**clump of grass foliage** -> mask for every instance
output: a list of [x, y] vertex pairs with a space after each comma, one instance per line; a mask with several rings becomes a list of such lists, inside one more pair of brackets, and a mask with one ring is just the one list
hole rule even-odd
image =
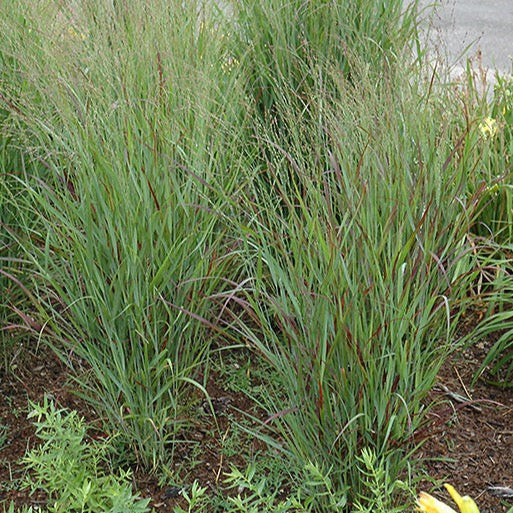
[[[449, 91], [422, 80], [412, 59], [407, 37], [394, 39], [386, 51], [379, 44], [371, 61], [367, 52], [346, 50], [344, 64], [326, 48], [309, 45], [308, 33], [299, 30], [305, 56], [311, 48], [316, 57], [315, 66], [291, 50], [299, 66], [258, 73], [267, 97], [259, 122], [254, 133], [255, 164], [244, 192], [250, 218], [245, 224], [246, 273], [255, 283], [247, 297], [253, 322], [242, 327], [249, 340], [281, 374], [287, 399], [277, 400], [278, 394], [269, 394], [269, 423], [284, 441], [283, 448], [295, 469], [306, 461], [319, 465], [351, 500], [360, 493], [361, 473], [354, 463], [363, 447], [370, 447], [392, 480], [407, 467], [415, 431], [422, 419], [423, 401], [447, 352], [454, 346], [456, 321], [478, 276], [473, 235], [482, 220], [490, 179], [483, 153], [491, 143], [482, 137], [478, 128], [483, 101], [466, 104], [465, 116], [458, 112]], [[291, 14], [268, 23], [283, 23], [283, 29], [272, 28], [286, 41], [264, 44], [260, 50], [270, 62], [279, 50], [295, 47], [299, 36], [289, 28], [297, 21]], [[328, 511], [329, 503], [318, 493], [318, 507]], [[298, 68], [308, 77], [298, 88]], [[250, 65], [256, 59], [249, 51]], [[297, 482], [309, 481], [303, 474]]]
[[[262, 123], [255, 138], [261, 162], [253, 168], [246, 199], [251, 215], [245, 240], [247, 273], [255, 284], [248, 296], [254, 329], [244, 326], [248, 339], [281, 373], [287, 400], [276, 400], [277, 394], [269, 394], [270, 425], [276, 429], [295, 468], [307, 460], [316, 463], [351, 499], [360, 491], [361, 473], [354, 463], [364, 445], [372, 449], [381, 465], [386, 461], [387, 477], [393, 481], [408, 465], [415, 432], [422, 419], [423, 401], [447, 352], [454, 346], [456, 321], [476, 277], [471, 231], [481, 210], [482, 184], [468, 172], [480, 164], [479, 137], [470, 129], [454, 127], [458, 112], [445, 113], [447, 99], [425, 90], [426, 84], [405, 84], [397, 68], [369, 69], [356, 55], [350, 79], [334, 66], [324, 72], [332, 74], [333, 90], [325, 91], [320, 80], [309, 91], [307, 100], [296, 98], [296, 91], [282, 87], [275, 95], [276, 123]], [[319, 508], [330, 509], [319, 493]], [[292, 107], [304, 101], [304, 113]]]
[[[485, 147], [484, 159], [486, 163], [485, 192], [482, 199], [483, 209], [474, 232], [476, 246], [484, 246], [485, 250], [480, 252], [480, 277], [477, 287], [486, 299], [486, 311], [482, 321], [470, 338], [470, 342], [494, 335], [494, 342], [475, 376], [475, 380], [482, 377], [498, 386], [509, 387], [513, 386], [513, 317], [511, 311], [511, 301], [513, 289], [511, 262], [513, 235], [513, 217], [511, 160], [513, 153], [512, 123], [513, 119], [513, 83], [511, 77], [497, 75], [492, 98], [484, 113], [484, 119], [480, 125], [482, 136], [490, 143]], [[484, 123], [491, 124], [492, 130], [483, 130]]]
[[[495, 142], [479, 133], [484, 101], [467, 101], [463, 110], [422, 57], [415, 2], [405, 9], [401, 0], [311, 1], [244, 0], [233, 5], [179, 0], [54, 2], [23, 0], [1, 10], [2, 160], [13, 159], [0, 184], [9, 242], [2, 245], [2, 282], [26, 297], [17, 307], [25, 324], [75, 369], [80, 390], [105, 417], [141, 465], [156, 469], [167, 462], [188, 416], [194, 391], [205, 393], [206, 372], [199, 374], [214, 342], [244, 344], [269, 361], [281, 379], [276, 389], [269, 385], [267, 426], [279, 435], [265, 438], [286, 455], [292, 486], [310, 496], [308, 511], [329, 511], [357, 501], [361, 511], [373, 508], [365, 472], [356, 462], [370, 453], [384, 487], [408, 470], [415, 431], [422, 419], [423, 401], [445, 356], [454, 347], [456, 322], [491, 254], [480, 250], [491, 242], [478, 231], [495, 216], [487, 201], [494, 182], [490, 170]], [[13, 311], [1, 304], [3, 320]]]
[[[236, 91], [217, 63], [225, 45], [210, 17], [205, 14], [201, 29], [197, 17], [198, 2], [161, 2], [141, 3], [88, 2], [62, 6], [59, 2], [16, 3], [5, 19], [3, 54], [15, 63], [4, 70], [15, 93], [6, 102], [11, 111], [11, 130], [25, 139], [32, 160], [43, 164], [44, 172], [35, 176], [17, 176], [24, 184], [24, 199], [37, 221], [26, 244], [20, 241], [23, 257], [32, 261], [32, 282], [27, 288], [38, 286], [34, 301], [46, 315], [44, 331], [49, 341], [70, 357], [78, 356], [85, 361], [90, 375], [80, 382], [89, 399], [125, 434], [142, 464], [154, 466], [161, 462], [183, 422], [190, 387], [203, 388], [193, 380], [198, 366], [212, 339], [210, 327], [218, 309], [214, 296], [233, 286], [231, 278], [237, 274], [222, 222], [230, 192], [236, 186], [231, 147], [240, 110], [232, 107]], [[224, 194], [212, 194], [218, 187]]]
[[[18, 151], [16, 141], [1, 129], [0, 134], [0, 167], [1, 171], [0, 186], [0, 289], [2, 293], [0, 297], [0, 350], [3, 366], [8, 369], [16, 350], [19, 340], [18, 334], [20, 325], [28, 325], [23, 322], [23, 298], [24, 294], [15, 282], [23, 283], [23, 261], [20, 256], [14, 234], [18, 227], [23, 226], [27, 219], [25, 213], [21, 207], [24, 188], [15, 177], [23, 174], [26, 163], [22, 153]], [[9, 114], [8, 105], [0, 103], [0, 129], [8, 124]], [[9, 65], [0, 54], [0, 65], [2, 70]], [[0, 92], [4, 87], [5, 81], [0, 78]], [[1, 100], [5, 101], [6, 97], [2, 95]], [[34, 218], [29, 215], [29, 220]]]

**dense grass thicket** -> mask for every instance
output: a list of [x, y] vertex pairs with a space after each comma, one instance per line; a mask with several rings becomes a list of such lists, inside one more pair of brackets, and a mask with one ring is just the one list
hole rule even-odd
[[[232, 6], [190, 0], [21, 1], [0, 3], [1, 240], [0, 249], [1, 324], [0, 347], [6, 368], [21, 342], [56, 351], [69, 364], [79, 392], [90, 400], [124, 448], [126, 459], [159, 473], [172, 460], [174, 447], [191, 418], [192, 399], [204, 394], [212, 352], [245, 345], [274, 369], [265, 404], [270, 416], [263, 438], [287, 457], [288, 487], [306, 511], [341, 511], [352, 504], [372, 508], [375, 500], [365, 465], [371, 460], [383, 487], [409, 474], [416, 429], [423, 420], [424, 400], [446, 355], [460, 344], [455, 335], [458, 317], [476, 301], [489, 301], [494, 314], [481, 332], [512, 324], [511, 314], [501, 306], [510, 302], [509, 254], [511, 241], [511, 83], [500, 81], [491, 107], [475, 91], [470, 70], [467, 84], [453, 85], [431, 65], [420, 43], [416, 5], [405, 8], [401, 0], [309, 1], [244, 0]], [[489, 358], [507, 366], [508, 331]], [[392, 493], [380, 507], [392, 509], [396, 497]]]

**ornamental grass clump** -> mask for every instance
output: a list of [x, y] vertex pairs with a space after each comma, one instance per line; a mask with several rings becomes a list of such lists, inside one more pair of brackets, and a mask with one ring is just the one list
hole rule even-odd
[[336, 87], [328, 70], [336, 69], [346, 78], [356, 83], [358, 78], [357, 66], [376, 69], [386, 66], [397, 59], [402, 43], [416, 32], [416, 2], [410, 2], [406, 9], [402, 0], [389, 0], [378, 2], [371, 0], [344, 1], [332, 0], [317, 0], [306, 2], [299, 0], [284, 1], [277, 0], [259, 1], [243, 0], [232, 4], [235, 42], [234, 51], [247, 72], [247, 90], [250, 100], [255, 103], [258, 112], [268, 121], [279, 116], [276, 107], [284, 91], [288, 89], [294, 92], [295, 96], [288, 96], [288, 100], [294, 100], [298, 109], [306, 105], [308, 92], [313, 85], [320, 82], [329, 94], [336, 94]]
[[[473, 333], [469, 334], [468, 343], [492, 336], [494, 341], [486, 356], [475, 374], [474, 379], [483, 378], [490, 382], [500, 386], [509, 387], [513, 386], [513, 316], [511, 311], [513, 284], [511, 273], [511, 252], [513, 244], [513, 206], [511, 160], [513, 150], [511, 121], [513, 120], [513, 84], [510, 77], [497, 75], [493, 93], [489, 101], [481, 100], [481, 117], [468, 130], [472, 137], [472, 143], [482, 151], [482, 164], [475, 169], [473, 184], [469, 182], [469, 190], [473, 186], [481, 187], [483, 191], [480, 201], [482, 207], [472, 230], [472, 239], [479, 262], [480, 274], [474, 289], [481, 297], [482, 303], [487, 310]], [[469, 80], [470, 87], [474, 84]]]
[[[350, 503], [361, 493], [361, 473], [353, 464], [362, 446], [369, 447], [385, 464], [388, 479], [394, 481], [408, 466], [409, 451], [416, 446], [415, 432], [423, 418], [423, 399], [433, 384], [439, 367], [456, 341], [455, 325], [476, 275], [469, 233], [478, 213], [478, 195], [467, 197], [464, 187], [469, 161], [479, 162], [480, 155], [467, 149], [465, 166], [455, 157], [453, 129], [439, 97], [428, 95], [422, 85], [405, 85], [402, 68], [393, 68], [386, 74], [368, 71], [363, 64], [354, 85], [337, 69], [331, 78], [338, 88], [334, 96], [325, 93], [319, 81], [308, 92], [305, 113], [296, 111], [295, 90], [284, 88], [276, 105], [279, 123], [260, 125], [254, 141], [261, 156], [247, 187], [248, 222], [244, 235], [247, 275], [252, 278], [253, 290], [248, 295], [252, 322], [241, 328], [251, 345], [276, 367], [284, 387], [269, 396], [266, 429], [275, 429], [300, 484], [308, 481], [300, 469], [306, 460], [329, 474], [336, 491]], [[331, 511], [320, 492], [314, 511]]]
[[1, 104], [9, 111], [7, 129], [33, 161], [41, 162], [43, 173], [30, 178], [18, 172], [16, 179], [24, 185], [24, 203], [38, 222], [16, 249], [31, 265], [25, 288], [35, 290], [32, 299], [42, 328], [40, 333], [80, 375], [80, 390], [123, 438], [140, 464], [153, 469], [167, 459], [192, 410], [191, 398], [204, 395], [203, 384], [196, 381], [199, 364], [206, 358], [212, 338], [224, 333], [215, 323], [222, 306], [215, 296], [231, 289], [238, 272], [222, 220], [230, 211], [229, 196], [237, 184], [237, 163], [231, 151], [241, 110], [237, 87], [220, 65], [230, 57], [212, 6], [202, 5], [203, 25], [198, 24], [199, 2], [164, 1], [138, 2], [85, 2], [73, 5], [49, 0], [35, 3], [22, 1], [3, 10], [1, 53], [11, 60], [3, 76], [13, 84], [23, 83], [23, 94], [14, 94]]
[[[24, 286], [29, 278], [31, 271], [30, 263], [19, 250], [19, 243], [28, 241], [37, 224], [37, 216], [33, 215], [32, 208], [27, 203], [25, 187], [19, 178], [30, 179], [35, 168], [44, 174], [42, 166], [34, 163], [24, 157], [16, 147], [17, 143], [10, 136], [0, 134], [0, 291], [0, 365], [8, 372], [14, 369], [17, 357], [23, 354], [23, 348], [30, 348], [31, 344], [27, 342], [26, 331], [33, 336], [38, 336], [41, 326], [34, 316], [34, 308], [30, 299], [31, 291]], [[4, 120], [0, 113], [0, 131]]]

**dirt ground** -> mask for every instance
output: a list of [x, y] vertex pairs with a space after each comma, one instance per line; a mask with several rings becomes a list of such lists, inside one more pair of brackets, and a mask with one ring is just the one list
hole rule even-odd
[[[506, 389], [493, 386], [481, 381], [471, 388], [472, 375], [486, 353], [490, 341], [483, 341], [446, 362], [439, 375], [438, 381], [428, 400], [436, 403], [428, 415], [425, 427], [418, 434], [425, 441], [417, 455], [422, 460], [428, 476], [450, 482], [463, 494], [468, 494], [475, 498], [483, 513], [505, 513], [513, 503], [513, 497], [501, 500], [489, 487], [513, 488], [513, 388]], [[45, 502], [44, 494], [29, 496], [27, 490], [20, 490], [21, 469], [17, 462], [27, 449], [35, 443], [33, 428], [27, 418], [27, 399], [40, 402], [45, 392], [55, 399], [63, 407], [77, 410], [93, 425], [97, 420], [93, 411], [71, 393], [65, 367], [55, 358], [40, 353], [27, 356], [13, 374], [7, 375], [0, 370], [0, 424], [5, 441], [0, 450], [0, 502], [14, 500], [17, 505], [28, 504], [41, 507]], [[221, 486], [223, 472], [229, 469], [229, 465], [243, 464], [242, 450], [233, 452], [228, 458], [222, 450], [220, 440], [229, 436], [233, 425], [244, 410], [256, 414], [250, 401], [243, 395], [224, 390], [219, 381], [210, 383], [210, 392], [218, 417], [218, 425], [213, 436], [211, 418], [205, 417], [204, 425], [199, 424], [194, 435], [202, 446], [201, 463], [194, 468], [188, 478], [191, 482], [195, 479], [212, 490]], [[135, 484], [141, 496], [153, 498], [151, 505], [159, 513], [172, 512], [173, 506], [182, 501], [179, 487], [161, 486], [155, 479], [136, 472]], [[261, 448], [255, 440], [248, 440], [245, 455]], [[448, 502], [447, 494], [442, 490], [433, 490], [434, 494]], [[428, 491], [434, 486], [426, 478], [422, 488]]]
[[[5, 440], [0, 446], [0, 511], [12, 501], [20, 508], [24, 504], [42, 509], [48, 500], [43, 492], [29, 496], [29, 490], [20, 487], [23, 470], [19, 462], [26, 450], [34, 447], [37, 443], [33, 426], [27, 418], [29, 408], [28, 401], [42, 403], [45, 394], [56, 402], [59, 407], [78, 411], [93, 429], [101, 426], [100, 420], [86, 402], [73, 394], [66, 367], [54, 354], [26, 353], [11, 375], [0, 369], [0, 437], [4, 436]], [[258, 451], [266, 450], [261, 440], [249, 438], [226, 455], [226, 440], [231, 437], [236, 423], [248, 424], [246, 413], [261, 421], [263, 415], [245, 395], [222, 389], [220, 377], [212, 376], [207, 387], [212, 406], [198, 398], [198, 411], [192, 428], [183, 435], [192, 443], [178, 444], [174, 456], [176, 468], [169, 470], [179, 473], [181, 466], [187, 465], [186, 479], [189, 484], [196, 480], [212, 494], [217, 493], [222, 489], [225, 496], [231, 494], [222, 483], [231, 466], [244, 469], [245, 461]], [[187, 509], [187, 505], [181, 494], [181, 488], [167, 484], [161, 485], [157, 478], [135, 468], [133, 477], [134, 487], [141, 498], [151, 498], [150, 506], [158, 513], [172, 513], [175, 506], [179, 505]], [[191, 454], [195, 447], [201, 447], [199, 454]], [[211, 412], [211, 406], [215, 410], [216, 420]]]
[[[490, 339], [477, 341], [473, 346], [448, 360], [441, 369], [436, 385], [428, 397], [435, 405], [428, 415], [428, 422], [420, 436], [426, 439], [417, 457], [421, 458], [429, 476], [452, 484], [463, 495], [470, 495], [475, 499], [482, 513], [499, 513], [508, 511], [513, 505], [513, 386], [507, 389], [486, 383], [486, 371], [481, 379], [472, 387], [472, 376], [480, 366], [494, 340], [493, 334]], [[437, 497], [447, 502], [452, 502], [444, 490], [440, 490]], [[429, 485], [426, 481], [426, 490]]]

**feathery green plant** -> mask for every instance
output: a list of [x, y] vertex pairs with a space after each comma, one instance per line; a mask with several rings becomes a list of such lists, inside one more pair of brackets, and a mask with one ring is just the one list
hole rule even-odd
[[107, 472], [102, 467], [108, 458], [109, 446], [108, 442], [87, 440], [85, 422], [76, 413], [58, 409], [45, 397], [43, 404], [31, 404], [32, 410], [28, 417], [35, 419], [36, 434], [42, 445], [29, 451], [22, 460], [28, 472], [24, 484], [33, 491], [44, 490], [48, 495], [48, 512], [53, 513], [70, 512], [141, 513], [149, 511], [148, 504], [151, 499], [141, 499], [133, 494], [130, 479], [130, 472], [120, 471], [118, 475]]

